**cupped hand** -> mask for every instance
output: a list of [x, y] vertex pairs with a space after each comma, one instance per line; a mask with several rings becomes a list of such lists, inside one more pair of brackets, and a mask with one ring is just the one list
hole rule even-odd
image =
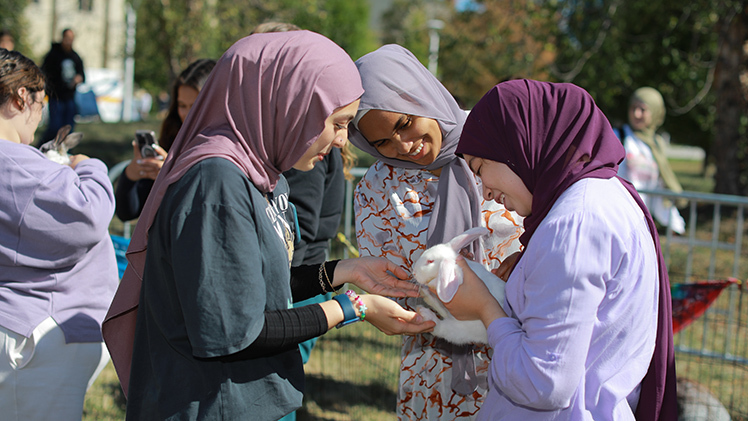
[[392, 297], [416, 297], [420, 294], [418, 284], [410, 281], [410, 275], [404, 269], [384, 258], [367, 256], [353, 259], [339, 260], [334, 273], [333, 285], [337, 286], [349, 282], [369, 293]]
[[485, 284], [471, 269], [463, 257], [457, 257], [457, 263], [463, 273], [463, 281], [452, 300], [444, 304], [451, 314], [460, 320], [481, 320], [487, 328], [494, 319], [501, 317], [508, 317], [498, 302], [488, 289]]
[[388, 298], [373, 294], [365, 294], [360, 296], [367, 308], [365, 319], [384, 333], [388, 335], [392, 335], [403, 334], [410, 335], [432, 331], [435, 325], [434, 321], [426, 321], [416, 312], [406, 310], [393, 300]]
[[79, 163], [88, 159], [91, 159], [86, 155], [81, 154], [77, 154], [75, 155], [71, 155], [69, 156], [70, 160], [69, 166], [74, 169]]
[[155, 180], [161, 169], [168, 154], [163, 148], [157, 145], [154, 146], [154, 150], [159, 154], [159, 157], [153, 158], [143, 158], [141, 154], [136, 141], [132, 141], [133, 151], [133, 158], [130, 163], [125, 169], [125, 174], [129, 180], [134, 181], [142, 179], [148, 179]]

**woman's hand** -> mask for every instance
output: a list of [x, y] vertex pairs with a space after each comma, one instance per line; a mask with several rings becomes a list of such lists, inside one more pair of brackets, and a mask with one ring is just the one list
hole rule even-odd
[[487, 329], [491, 322], [498, 318], [507, 316], [503, 309], [495, 298], [490, 292], [484, 283], [472, 270], [463, 257], [457, 257], [457, 263], [463, 273], [463, 282], [452, 300], [444, 304], [451, 314], [460, 320], [481, 320]]
[[361, 299], [367, 307], [365, 319], [384, 333], [388, 335], [405, 334], [410, 335], [432, 331], [435, 325], [434, 321], [426, 321], [417, 313], [406, 310], [393, 300], [388, 298], [373, 294], [365, 294], [360, 296]]
[[397, 265], [384, 258], [367, 256], [353, 259], [340, 260], [336, 266], [333, 276], [333, 286], [337, 287], [347, 282], [351, 283], [369, 293], [392, 297], [419, 297], [419, 288], [416, 283], [409, 281], [410, 276], [407, 272]]
[[82, 162], [88, 159], [92, 159], [86, 155], [80, 154], [76, 154], [78, 155], [70, 155], [70, 165], [69, 163], [71, 169], [72, 167], [74, 170], [76, 166]]
[[505, 258], [498, 268], [492, 270], [492, 273], [501, 279], [506, 282], [511, 274], [521, 253], [519, 252], [515, 252]]
[[155, 180], [161, 169], [168, 154], [163, 148], [157, 145], [154, 145], [154, 149], [160, 156], [156, 158], [144, 158], [142, 157], [136, 141], [132, 141], [133, 151], [133, 158], [130, 163], [125, 169], [125, 174], [128, 179], [132, 181], [137, 181], [141, 179], [150, 179]]

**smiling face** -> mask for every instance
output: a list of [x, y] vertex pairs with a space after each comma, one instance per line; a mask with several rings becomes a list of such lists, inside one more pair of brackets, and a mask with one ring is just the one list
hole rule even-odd
[[533, 195], [529, 191], [520, 177], [505, 164], [490, 160], [465, 154], [464, 158], [472, 172], [481, 179], [482, 183], [483, 196], [485, 200], [493, 200], [503, 205], [507, 210], [514, 211], [521, 216], [525, 217], [531, 214]]
[[348, 140], [348, 126], [354, 117], [359, 106], [360, 100], [356, 100], [350, 104], [336, 109], [325, 121], [323, 130], [317, 139], [296, 163], [293, 168], [303, 171], [308, 171], [312, 169], [316, 163], [323, 160], [333, 147], [342, 148]]
[[438, 122], [433, 119], [388, 111], [371, 109], [359, 120], [358, 129], [371, 145], [375, 147], [384, 157], [413, 162], [420, 165], [427, 166], [434, 162], [439, 154], [442, 144], [442, 133]]

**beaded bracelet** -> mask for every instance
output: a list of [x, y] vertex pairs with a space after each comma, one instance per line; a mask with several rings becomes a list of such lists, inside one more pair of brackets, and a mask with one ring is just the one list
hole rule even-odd
[[355, 292], [351, 290], [347, 290], [345, 294], [352, 298], [356, 304], [358, 308], [359, 312], [359, 318], [362, 322], [365, 319], [366, 315], [366, 310], [368, 309], [363, 302], [360, 296], [358, 296]]

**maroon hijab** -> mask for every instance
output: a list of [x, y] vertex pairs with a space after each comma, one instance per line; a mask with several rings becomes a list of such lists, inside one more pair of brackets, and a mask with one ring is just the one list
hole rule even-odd
[[222, 157], [237, 166], [261, 192], [267, 193], [274, 189], [282, 172], [291, 168], [317, 139], [324, 128], [324, 122], [337, 108], [350, 104], [364, 94], [357, 68], [346, 52], [324, 36], [308, 31], [291, 32], [255, 34], [237, 41], [218, 61], [186, 119], [155, 182], [139, 219], [127, 252], [128, 266], [102, 325], [102, 332], [123, 389], [127, 394], [137, 311], [148, 242], [148, 233], [167, 189], [197, 163], [210, 157]]
[[[528, 80], [513, 80], [494, 86], [472, 110], [465, 124], [456, 153], [470, 155], [506, 164], [520, 177], [533, 196], [531, 214], [524, 219], [525, 232], [520, 238], [521, 243], [526, 245], [559, 196], [574, 183], [585, 178], [616, 178], [618, 164], [624, 159], [624, 150], [605, 116], [587, 92], [573, 84], [558, 84]], [[635, 415], [638, 420], [677, 420], [676, 384], [672, 326], [672, 315], [669, 279], [660, 248], [659, 239], [652, 217], [633, 186], [625, 180], [619, 178], [643, 211], [650, 229], [658, 256], [660, 287], [657, 336], [655, 350], [649, 369], [642, 382], [640, 400]]]

